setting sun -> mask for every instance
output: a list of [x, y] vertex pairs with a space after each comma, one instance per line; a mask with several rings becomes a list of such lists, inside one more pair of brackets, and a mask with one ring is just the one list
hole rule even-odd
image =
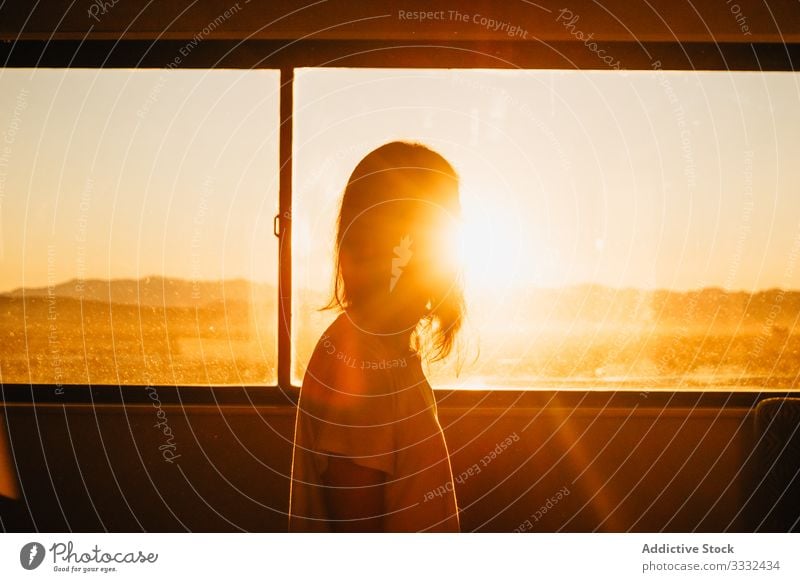
[[[479, 196], [476, 188], [467, 183], [462, 187], [463, 205], [463, 215], [459, 235], [459, 256], [464, 273], [467, 290], [483, 291], [508, 289], [519, 283], [520, 274], [536, 267], [535, 249], [526, 243], [519, 221], [509, 209], [496, 206], [489, 203], [496, 197], [483, 195]], [[521, 269], [519, 265], [525, 265], [526, 269]]]

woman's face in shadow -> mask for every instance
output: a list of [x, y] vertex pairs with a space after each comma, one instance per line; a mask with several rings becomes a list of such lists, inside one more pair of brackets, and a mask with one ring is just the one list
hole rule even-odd
[[350, 287], [362, 290], [354, 303], [364, 330], [387, 335], [401, 335], [410, 334], [422, 318], [428, 314], [432, 303], [440, 300], [454, 282], [457, 270], [455, 231], [455, 220], [451, 214], [429, 202], [418, 200], [386, 203], [364, 213], [355, 220], [364, 222], [353, 226], [352, 234], [363, 234], [349, 246], [352, 251], [342, 256], [343, 274], [350, 280]]

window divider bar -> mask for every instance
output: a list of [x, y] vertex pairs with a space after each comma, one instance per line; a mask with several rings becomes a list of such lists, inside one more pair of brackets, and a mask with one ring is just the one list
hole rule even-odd
[[293, 93], [294, 71], [293, 67], [283, 67], [280, 72], [280, 87], [279, 172], [279, 261], [278, 286], [278, 350], [277, 359], [278, 385], [283, 392], [291, 392], [292, 340], [292, 267], [291, 263], [292, 183], [292, 157]]

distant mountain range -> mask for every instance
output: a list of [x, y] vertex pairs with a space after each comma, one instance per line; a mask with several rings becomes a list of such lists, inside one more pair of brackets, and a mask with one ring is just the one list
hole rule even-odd
[[[568, 325], [576, 322], [646, 326], [654, 324], [667, 327], [676, 326], [728, 333], [733, 329], [746, 332], [766, 325], [793, 333], [800, 333], [800, 291], [768, 290], [755, 293], [726, 291], [718, 288], [684, 291], [619, 289], [596, 285], [578, 285], [557, 289], [530, 288], [512, 292], [495, 294], [488, 299], [495, 303], [508, 302], [508, 309], [496, 310], [506, 316], [513, 315], [514, 321], [526, 324], [536, 322]], [[277, 289], [274, 285], [239, 279], [212, 281], [194, 281], [165, 277], [149, 277], [140, 279], [68, 281], [51, 288], [55, 297], [119, 304], [158, 307], [191, 307], [228, 302], [254, 302], [268, 305], [277, 302]], [[46, 287], [17, 289], [0, 295], [0, 299], [17, 300], [23, 297], [39, 298], [49, 296], [50, 290]], [[304, 295], [317, 309], [325, 304], [326, 295], [318, 292], [308, 292]], [[494, 325], [501, 329], [506, 322], [495, 321]]]
[[183, 279], [163, 277], [147, 277], [140, 279], [122, 279], [108, 280], [92, 279], [83, 281], [71, 280], [55, 286], [51, 289], [47, 287], [23, 288], [0, 294], [0, 298], [18, 299], [23, 297], [47, 297], [51, 293], [56, 297], [118, 304], [157, 307], [192, 307], [221, 302], [277, 302], [277, 286], [264, 283], [257, 283], [242, 279], [237, 279], [214, 281], [191, 281]]

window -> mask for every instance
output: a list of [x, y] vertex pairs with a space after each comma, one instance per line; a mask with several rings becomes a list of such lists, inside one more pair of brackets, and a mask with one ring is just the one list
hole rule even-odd
[[277, 244], [272, 229], [278, 203], [278, 71], [266, 70], [3, 69], [0, 74], [0, 127], [5, 138], [0, 153], [0, 188], [1, 220], [0, 371], [2, 383], [85, 384], [276, 384]]
[[800, 74], [778, 72], [571, 71], [362, 69], [300, 69], [295, 72], [293, 243], [293, 381], [299, 383], [314, 344], [335, 314], [322, 310], [331, 288], [334, 227], [339, 199], [350, 172], [365, 153], [390, 140], [407, 139], [425, 142], [448, 158], [461, 174], [466, 278], [470, 314], [460, 375], [453, 362], [432, 369], [434, 385], [467, 388], [581, 387], [724, 388], [784, 389], [796, 386], [800, 339], [800, 265], [800, 171], [795, 161], [800, 158]]
[[[291, 382], [299, 385], [314, 343], [335, 314], [323, 310], [331, 289], [335, 216], [348, 173], [369, 150], [393, 139], [418, 140], [442, 152], [461, 174], [464, 215], [463, 249], [469, 314], [459, 357], [430, 368], [434, 386], [460, 388], [749, 388], [782, 390], [797, 387], [800, 298], [800, 171], [794, 163], [800, 153], [800, 75], [790, 72], [294, 68], [292, 231], [292, 351], [279, 356], [291, 366]], [[276, 70], [3, 69], [0, 96], [0, 232], [2, 383], [83, 384], [265, 385], [277, 383], [277, 246], [272, 221], [278, 210], [279, 74]]]

